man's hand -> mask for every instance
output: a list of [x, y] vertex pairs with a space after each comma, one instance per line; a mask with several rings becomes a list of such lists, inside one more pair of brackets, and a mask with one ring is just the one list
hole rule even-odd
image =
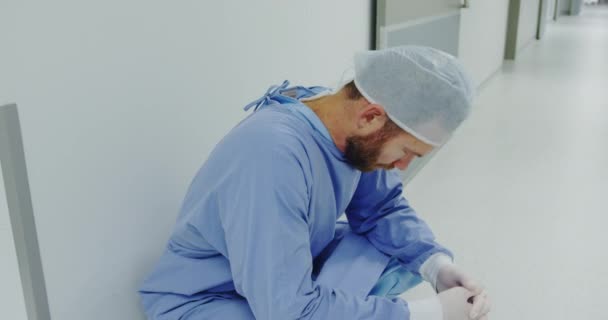
[[443, 311], [443, 320], [468, 320], [473, 319], [470, 317], [472, 306], [468, 301], [473, 295], [470, 291], [462, 287], [455, 287], [439, 293], [438, 297]]
[[470, 296], [466, 298], [469, 299], [472, 304], [469, 315], [470, 319], [477, 320], [487, 320], [487, 315], [491, 308], [491, 304], [487, 294], [479, 283], [459, 269], [455, 264], [444, 264], [438, 271], [436, 281], [436, 289], [440, 296], [444, 292], [451, 291], [452, 288], [462, 287], [470, 292]]
[[471, 317], [473, 305], [470, 301], [474, 298], [473, 293], [460, 286], [446, 290], [431, 298], [420, 300], [409, 301], [408, 305], [410, 312], [410, 320], [469, 320], [473, 319], [478, 320], [488, 320], [487, 315], [480, 315], [476, 318]]

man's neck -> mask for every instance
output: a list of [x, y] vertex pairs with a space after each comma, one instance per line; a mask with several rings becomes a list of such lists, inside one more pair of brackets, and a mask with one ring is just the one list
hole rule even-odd
[[341, 91], [331, 95], [326, 96], [313, 100], [304, 102], [319, 118], [328, 130], [333, 141], [340, 151], [344, 152], [346, 147], [346, 139], [348, 136], [347, 120], [347, 106], [350, 101], [345, 97], [343, 92]]

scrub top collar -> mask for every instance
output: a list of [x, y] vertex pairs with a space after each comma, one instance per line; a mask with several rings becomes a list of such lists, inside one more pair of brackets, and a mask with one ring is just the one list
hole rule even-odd
[[307, 106], [302, 102], [313, 100], [333, 93], [331, 89], [326, 87], [316, 86], [311, 87], [295, 86], [289, 87], [290, 81], [286, 80], [280, 85], [274, 85], [269, 88], [263, 96], [245, 106], [243, 110], [247, 111], [254, 107], [254, 112], [269, 106], [277, 104], [289, 104], [291, 109], [297, 117], [306, 122], [310, 125], [326, 139], [333, 144], [333, 141], [328, 130], [317, 115]]

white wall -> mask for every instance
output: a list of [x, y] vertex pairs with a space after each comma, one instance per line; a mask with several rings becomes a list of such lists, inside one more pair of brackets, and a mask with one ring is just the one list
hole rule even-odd
[[537, 30], [539, 9], [539, 0], [522, 0], [521, 4], [518, 30], [517, 43], [517, 52], [519, 53], [521, 49], [525, 47], [531, 40], [535, 39]]
[[0, 3], [0, 82], [0, 106], [15, 101], [15, 82], [9, 77], [14, 74], [15, 62], [15, 41], [16, 37], [15, 26], [15, 17], [12, 13], [12, 7], [14, 7], [18, 0], [2, 0]]
[[504, 60], [504, 56], [509, 0], [484, 1], [474, 0], [470, 2], [470, 7], [461, 11], [461, 21], [459, 55], [460, 59], [473, 78], [477, 85], [481, 84], [484, 81], [500, 68]]
[[244, 116], [243, 105], [263, 94], [267, 87], [288, 78], [295, 83], [333, 85], [339, 80], [354, 52], [369, 47], [371, 1], [280, 1], [122, 1], [114, 0], [91, 2], [63, 0], [37, 3], [9, 0], [1, 3], [5, 14], [13, 18], [16, 49], [14, 66], [0, 83], [14, 75], [15, 93], [0, 92], [0, 100], [14, 100], [19, 104], [26, 160], [52, 319], [142, 319], [136, 291], [140, 282], [162, 251], [190, 179], [222, 136]]
[[[26, 320], [26, 312], [23, 291], [20, 278], [17, 259], [8, 209], [5, 187], [1, 167], [0, 170], [0, 289], [0, 309], [3, 315], [2, 317], [7, 319]], [[14, 62], [14, 16], [7, 11], [16, 3], [16, 0], [7, 0], [5, 1], [0, 1], [0, 39], [2, 44], [0, 47], [0, 106], [14, 101], [15, 97], [14, 90], [14, 81], [10, 80], [10, 75], [13, 74]]]
[[0, 289], [0, 309], [2, 313], [2, 318], [14, 320], [26, 320], [26, 312], [23, 291], [20, 278], [11, 225], [10, 220], [2, 171], [0, 168]]

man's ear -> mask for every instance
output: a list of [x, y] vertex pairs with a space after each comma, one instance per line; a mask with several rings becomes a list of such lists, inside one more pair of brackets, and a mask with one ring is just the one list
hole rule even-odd
[[358, 119], [358, 128], [367, 131], [366, 128], [370, 127], [370, 131], [374, 131], [379, 128], [383, 126], [385, 122], [387, 117], [383, 107], [377, 104], [369, 103], [364, 105], [360, 111]]

